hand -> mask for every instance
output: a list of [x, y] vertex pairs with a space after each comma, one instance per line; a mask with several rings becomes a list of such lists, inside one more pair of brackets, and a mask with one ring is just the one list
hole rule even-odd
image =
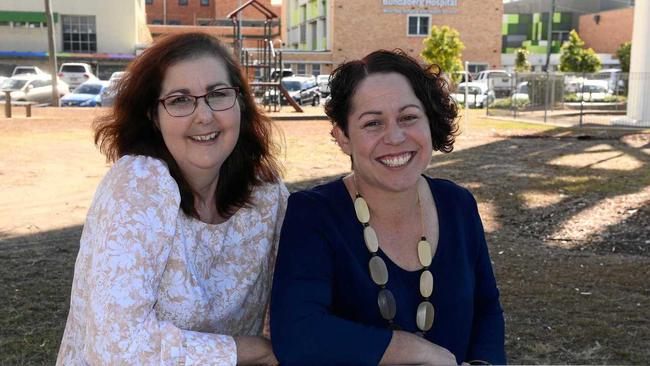
[[237, 347], [237, 365], [252, 365], [275, 366], [279, 364], [279, 363], [273, 352], [270, 340], [266, 338], [258, 336], [240, 336], [234, 337]]
[[380, 362], [380, 365], [422, 365], [426, 366], [457, 365], [455, 356], [448, 350], [423, 338], [408, 332], [400, 331], [394, 331], [393, 336]]
[[427, 357], [427, 361], [425, 365], [435, 366], [446, 365], [458, 365], [455, 357], [450, 351], [445, 348], [431, 342], [426, 341], [425, 339], [421, 339], [427, 342], [429, 347], [429, 353]]

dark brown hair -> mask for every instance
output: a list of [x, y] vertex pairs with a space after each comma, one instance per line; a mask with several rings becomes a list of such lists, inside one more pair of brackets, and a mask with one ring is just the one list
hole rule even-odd
[[224, 162], [220, 169], [216, 193], [216, 202], [218, 213], [224, 217], [230, 217], [238, 208], [250, 203], [250, 198], [253, 187], [264, 182], [276, 182], [279, 178], [279, 166], [273, 155], [278, 147], [271, 142], [272, 125], [270, 119], [258, 110], [247, 82], [242, 75], [241, 68], [227, 49], [215, 38], [205, 33], [184, 33], [170, 35], [158, 40], [131, 63], [119, 85], [114, 107], [109, 114], [95, 120], [95, 142], [108, 160], [113, 162], [126, 155], [142, 155], [156, 158], [165, 162], [179, 187], [183, 213], [199, 218], [194, 203], [194, 193], [166, 146], [159, 129], [154, 124], [163, 80], [169, 67], [179, 62], [205, 56], [214, 57], [224, 62], [232, 86], [239, 87], [238, 100], [241, 112], [240, 133], [233, 151]]
[[331, 99], [325, 104], [325, 112], [334, 124], [339, 126], [347, 137], [348, 127], [348, 116], [350, 112], [352, 100], [358, 86], [368, 75], [376, 73], [387, 73], [396, 72], [406, 77], [410, 84], [415, 94], [424, 107], [430, 126], [433, 150], [447, 152], [452, 151], [458, 128], [456, 121], [458, 110], [456, 104], [450, 96], [447, 82], [440, 74], [439, 68], [434, 65], [423, 67], [414, 59], [400, 49], [394, 51], [382, 50], [373, 52], [361, 59], [343, 63], [334, 70], [330, 79], [330, 87]]

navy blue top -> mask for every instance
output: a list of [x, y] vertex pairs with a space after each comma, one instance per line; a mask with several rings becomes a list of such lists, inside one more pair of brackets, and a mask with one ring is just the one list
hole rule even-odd
[[[378, 287], [371, 279], [368, 268], [370, 255], [364, 243], [362, 226], [356, 218], [353, 204], [342, 178], [309, 190], [295, 193], [290, 196], [282, 230], [274, 277], [271, 307], [271, 333], [274, 352], [282, 365], [377, 365], [382, 358], [393, 334], [380, 314], [377, 302]], [[459, 362], [481, 359], [494, 364], [505, 364], [503, 313], [476, 203], [470, 192], [448, 180], [427, 178], [436, 205], [439, 222], [439, 243], [430, 269], [434, 278], [434, 290], [431, 300], [435, 310], [434, 323], [425, 338], [451, 351]], [[387, 264], [389, 279], [387, 286], [395, 296], [397, 304], [395, 321], [403, 330], [416, 332], [416, 309], [422, 299], [419, 293], [419, 271], [407, 271], [396, 265], [380, 249], [379, 254]]]

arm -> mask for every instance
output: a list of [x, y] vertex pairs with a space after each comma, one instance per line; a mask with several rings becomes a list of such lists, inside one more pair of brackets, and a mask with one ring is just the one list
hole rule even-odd
[[467, 360], [462, 361], [483, 360], [495, 364], [506, 364], [506, 357], [504, 347], [504, 323], [503, 312], [499, 300], [499, 293], [493, 271], [481, 221], [475, 201], [472, 197], [471, 203], [474, 214], [473, 229], [478, 248], [478, 256], [475, 269], [474, 318], [471, 337], [467, 354]]
[[201, 364], [214, 363], [235, 365], [237, 355], [235, 340], [230, 336], [197, 332], [179, 329], [171, 322], [157, 319], [154, 307], [158, 297], [158, 290], [168, 259], [175, 232], [180, 200], [177, 186], [162, 163], [139, 157], [119, 161], [100, 187], [88, 216], [89, 234], [82, 239], [82, 245], [88, 252], [88, 265], [82, 267], [81, 272], [74, 275], [86, 277], [83, 300], [87, 301], [84, 314], [85, 330], [83, 334], [84, 359], [91, 364]]
[[394, 332], [383, 328], [368, 326], [335, 316], [331, 312], [334, 273], [333, 264], [335, 254], [325, 235], [328, 223], [319, 214], [318, 204], [302, 193], [291, 195], [282, 231], [272, 294], [271, 313], [271, 325], [273, 348], [282, 365], [332, 365], [343, 364], [370, 365], [395, 363], [404, 364], [422, 363], [437, 350], [432, 343], [403, 332]]

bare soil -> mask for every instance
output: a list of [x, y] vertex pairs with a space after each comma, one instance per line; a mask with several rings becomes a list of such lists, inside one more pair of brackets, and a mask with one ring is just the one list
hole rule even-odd
[[[452, 154], [435, 154], [427, 173], [433, 176], [451, 179], [469, 188], [476, 196], [486, 231], [506, 317], [506, 347], [511, 364], [646, 364], [650, 357], [650, 197], [650, 132], [627, 129], [595, 128], [572, 129], [483, 119], [481, 111], [471, 111], [468, 120], [462, 120], [462, 132]], [[34, 118], [22, 118], [19, 110], [13, 119], [0, 120], [0, 294], [0, 364], [53, 364], [67, 315], [72, 274], [84, 217], [98, 183], [109, 167], [92, 142], [91, 121], [104, 110], [36, 108]], [[350, 161], [331, 141], [328, 121], [288, 121], [277, 123], [287, 184], [291, 191], [307, 188], [347, 173]]]

